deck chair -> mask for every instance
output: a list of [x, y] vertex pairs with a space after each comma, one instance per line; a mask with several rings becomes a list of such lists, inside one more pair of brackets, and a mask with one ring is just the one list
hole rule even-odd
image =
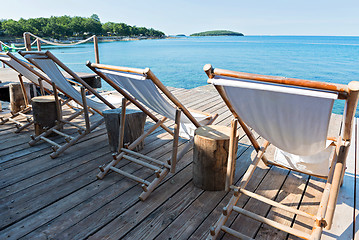
[[[190, 111], [168, 90], [152, 72], [149, 68], [143, 69], [110, 66], [99, 64], [95, 64], [88, 62], [87, 66], [127, 99], [152, 119], [156, 124], [126, 148], [123, 147], [123, 135], [125, 119], [123, 113], [121, 121], [120, 142], [118, 153], [114, 155], [114, 160], [104, 167], [100, 168], [101, 172], [97, 175], [100, 180], [111, 170], [142, 184], [143, 191], [139, 197], [143, 202], [169, 172], [174, 173], [175, 171], [177, 162], [181, 159], [193, 144], [193, 140], [194, 130], [202, 125], [209, 124], [213, 122], [217, 116], [206, 113]], [[168, 132], [173, 136], [173, 146], [171, 159], [167, 162], [163, 162], [133, 151], [134, 148], [159, 126]], [[140, 165], [147, 167], [155, 172], [156, 176], [152, 182], [146, 180], [128, 173], [115, 167], [119, 162], [123, 158]], [[183, 150], [177, 154], [179, 137], [185, 138], [189, 140]], [[174, 132], [167, 127], [164, 122], [167, 118], [175, 121]], [[158, 119], [152, 112], [156, 113], [164, 117], [162, 119]], [[141, 159], [133, 158], [137, 157]]]
[[[227, 220], [233, 211], [244, 215], [260, 222], [305, 239], [320, 239], [324, 227], [330, 229], [332, 222], [339, 190], [345, 171], [345, 164], [351, 139], [353, 121], [358, 99], [359, 82], [352, 82], [347, 85], [317, 82], [313, 81], [261, 75], [217, 69], [213, 69], [211, 65], [207, 64], [203, 68], [209, 78], [208, 83], [213, 84], [234, 116], [232, 123], [232, 132], [236, 132], [238, 121], [257, 152], [256, 156], [237, 186], [232, 185], [234, 158], [228, 159], [226, 189], [234, 190], [233, 195], [215, 225], [211, 228], [207, 239], [215, 239], [221, 230], [238, 238], [251, 239], [251, 238], [225, 225]], [[289, 207], [249, 191], [245, 188], [261, 159], [266, 165], [273, 165], [327, 179], [318, 211], [316, 215], [312, 215], [301, 210]], [[310, 234], [279, 223], [236, 206], [241, 193], [270, 205], [295, 214], [307, 217], [313, 221], [312, 233]], [[328, 137], [328, 130], [333, 104], [336, 99], [342, 99], [346, 100], [344, 116], [344, 124], [340, 136]], [[277, 149], [273, 160], [268, 160], [264, 155], [269, 143], [273, 144]], [[249, 129], [251, 128], [267, 141], [261, 147], [256, 140]], [[334, 147], [330, 147], [327, 140], [331, 140]], [[329, 160], [332, 153], [332, 161]], [[236, 149], [232, 145], [231, 149]], [[332, 152], [330, 148], [335, 148]]]
[[[42, 80], [46, 78], [32, 68], [31, 68], [29, 64], [19, 59], [15, 56], [9, 52], [5, 53], [0, 52], [0, 61], [11, 68], [17, 72], [20, 83], [25, 104], [22, 110], [15, 113], [11, 112], [11, 116], [6, 118], [0, 116], [0, 125], [4, 124], [7, 122], [15, 123], [15, 125], [17, 128], [16, 133], [20, 133], [19, 132], [33, 124], [32, 115], [28, 114], [32, 109], [28, 99], [24, 85], [23, 77], [24, 77], [41, 89], [41, 93], [43, 96], [45, 91], [50, 94], [52, 87], [48, 82]], [[15, 120], [20, 117], [25, 117], [27, 121], [25, 124], [17, 120]]]
[[[38, 136], [32, 136], [32, 141], [28, 142], [31, 146], [35, 145], [38, 141], [42, 140], [51, 144], [54, 152], [49, 155], [53, 158], [56, 157], [100, 125], [105, 120], [102, 116], [102, 111], [116, 108], [116, 103], [112, 104], [97, 92], [79, 77], [58, 59], [49, 51], [43, 52], [35, 52], [31, 51], [25, 52], [20, 51], [19, 54], [45, 73], [51, 81], [55, 91], [54, 95], [57, 104], [58, 114], [61, 118], [56, 126], [54, 126]], [[62, 119], [61, 108], [57, 98], [57, 90], [58, 90], [70, 99], [74, 101], [81, 108], [66, 119]], [[66, 72], [78, 82], [82, 85], [81, 92], [77, 91], [67, 80], [59, 69], [59, 67]], [[78, 128], [79, 133], [75, 138], [61, 131], [66, 124]], [[48, 137], [51, 133], [55, 133], [64, 137], [67, 143], [61, 145], [49, 139]], [[83, 114], [85, 127], [71, 122], [71, 121]], [[91, 112], [97, 115], [93, 118], [99, 117], [101, 119], [95, 121], [91, 124], [89, 113]], [[90, 98], [86, 96], [85, 88], [91, 92], [94, 97]]]

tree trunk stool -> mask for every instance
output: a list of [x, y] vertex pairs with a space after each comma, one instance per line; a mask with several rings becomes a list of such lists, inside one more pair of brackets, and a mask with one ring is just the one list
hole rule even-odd
[[[200, 127], [195, 131], [193, 159], [193, 181], [195, 186], [205, 190], [215, 191], [224, 190], [225, 186], [227, 170], [227, 165], [228, 159], [231, 128], [217, 125], [209, 125]], [[238, 136], [237, 134], [235, 144], [236, 148], [235, 153], [237, 152], [238, 140]]]
[[55, 126], [57, 120], [60, 120], [61, 116], [58, 116], [56, 104], [55, 99], [53, 96], [38, 96], [40, 97], [35, 97], [31, 99], [32, 103], [33, 115], [35, 130], [35, 135], [37, 136], [39, 135], [48, 129], [54, 126]]
[[31, 99], [30, 92], [30, 83], [24, 83], [24, 87], [26, 92], [26, 96], [24, 99], [24, 97], [22, 89], [20, 83], [13, 83], [9, 84], [10, 106], [10, 111], [14, 113], [18, 112], [27, 107], [28, 101], [29, 100]]
[[[146, 120], [147, 115], [139, 110], [135, 110], [126, 108], [125, 128], [124, 137], [124, 144], [131, 143], [139, 137], [144, 133], [144, 127]], [[120, 127], [121, 109], [109, 109], [111, 110], [106, 110], [102, 112], [105, 119], [106, 128], [107, 130], [110, 149], [113, 152], [118, 152]], [[143, 140], [133, 151], [138, 151], [142, 150], [144, 146]]]

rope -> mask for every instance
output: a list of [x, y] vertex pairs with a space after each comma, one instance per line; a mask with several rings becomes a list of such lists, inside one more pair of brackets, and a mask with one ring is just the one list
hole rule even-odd
[[[6, 46], [8, 48], [18, 50], [26, 49], [26, 47], [13, 47], [8, 45], [1, 41], [0, 40], [0, 44]], [[35, 41], [30, 44], [32, 45], [36, 43], [36, 39]]]
[[25, 49], [25, 47], [20, 47], [22, 48], [16, 47], [12, 47], [8, 45], [1, 41], [0, 40], [0, 44], [8, 48], [14, 49], [18, 50], [16, 49], [22, 50], [20, 49]]
[[[51, 45], [60, 46], [72, 46], [84, 43], [91, 40], [96, 36], [94, 35], [88, 38], [75, 43], [65, 44], [57, 43], [46, 40], [33, 34], [29, 32], [27, 32], [23, 34], [28, 34], [36, 38], [31, 44], [31, 46], [35, 44], [37, 40], [38, 39], [43, 42]], [[26, 46], [22, 47], [13, 47], [8, 45], [1, 41], [0, 40], [0, 44], [4, 46], [5, 46], [10, 49], [21, 50], [26, 49]]]
[[37, 39], [41, 40], [43, 42], [51, 45], [60, 46], [72, 46], [84, 43], [94, 38], [96, 36], [94, 35], [84, 40], [82, 40], [78, 42], [74, 43], [66, 44], [57, 43], [46, 40], [31, 33], [27, 32], [23, 34], [28, 34], [32, 36]]

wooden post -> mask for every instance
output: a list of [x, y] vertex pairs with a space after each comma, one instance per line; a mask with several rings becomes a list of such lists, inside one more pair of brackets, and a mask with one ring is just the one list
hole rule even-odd
[[[202, 189], [215, 191], [218, 190], [224, 190], [226, 181], [227, 169], [227, 164], [229, 152], [229, 145], [231, 132], [231, 128], [223, 126], [213, 125], [201, 126], [195, 131], [193, 161], [193, 181], [196, 186]], [[236, 134], [233, 146], [235, 147], [233, 153], [235, 154], [237, 150], [238, 135]]]
[[36, 39], [37, 45], [37, 50], [40, 51], [41, 51], [41, 42], [39, 38]]
[[[26, 105], [23, 94], [22, 88], [20, 83], [12, 83], [10, 84], [9, 85], [10, 104], [10, 108], [11, 112], [15, 113], [22, 110], [22, 109], [26, 107]], [[26, 94], [27, 99], [30, 99], [30, 84], [28, 83], [24, 83], [24, 86]]]
[[94, 36], [94, 40], [93, 38], [94, 44], [95, 60], [98, 65], [100, 63], [99, 56], [98, 41], [98, 40], [97, 36]]
[[55, 100], [56, 99], [52, 96], [41, 96], [39, 97], [34, 97], [32, 100], [33, 115], [35, 130], [35, 135], [37, 136], [44, 132], [48, 129], [54, 126], [55, 126], [56, 121], [60, 119], [58, 115]]
[[[131, 143], [133, 142], [142, 135], [144, 131], [144, 127], [146, 119], [146, 115], [141, 111], [129, 109], [126, 109], [126, 114], [124, 131], [123, 140], [124, 143]], [[102, 112], [104, 117], [107, 130], [110, 148], [112, 152], [118, 152], [119, 142], [120, 121], [121, 117], [121, 109], [112, 109], [110, 110], [106, 110]], [[143, 149], [144, 144], [143, 141], [139, 144], [138, 144], [134, 150], [137, 151]]]
[[26, 31], [24, 34], [24, 43], [26, 50], [27, 51], [31, 51], [31, 43], [30, 36]]

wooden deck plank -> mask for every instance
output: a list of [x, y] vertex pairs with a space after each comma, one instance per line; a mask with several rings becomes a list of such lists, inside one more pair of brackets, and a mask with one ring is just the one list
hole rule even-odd
[[[61, 239], [100, 239], [104, 238], [115, 239], [123, 238], [128, 239], [140, 238], [153, 239], [205, 239], [211, 227], [219, 217], [221, 209], [227, 202], [232, 193], [204, 191], [193, 186], [192, 179], [192, 150], [188, 152], [178, 166], [178, 171], [174, 174], [169, 174], [161, 184], [145, 202], [138, 201], [138, 196], [142, 190], [136, 183], [111, 172], [103, 181], [98, 181], [94, 178], [98, 172], [97, 166], [111, 159], [107, 144], [106, 130], [101, 126], [74, 146], [59, 157], [53, 160], [47, 155], [51, 152], [47, 143], [37, 144], [35, 148], [26, 145], [32, 129], [15, 135], [8, 126], [0, 126], [0, 134], [7, 137], [0, 140], [0, 164], [0, 227], [0, 239], [46, 239], [50, 238]], [[293, 172], [265, 167], [261, 165], [247, 188], [250, 190], [272, 196], [281, 203], [296, 206], [304, 188], [304, 183], [308, 183], [300, 209], [307, 208], [311, 209], [315, 206], [320, 185], [316, 186], [316, 179], [309, 179]], [[190, 108], [220, 114], [214, 124], [229, 125], [232, 116], [211, 85], [190, 90], [186, 89], [169, 88], [180, 101]], [[164, 160], [171, 155], [171, 137], [163, 129], [158, 129], [147, 138], [142, 153]], [[252, 225], [247, 219], [234, 216], [228, 220], [228, 224], [246, 226], [250, 229], [238, 228], [247, 231], [258, 239], [285, 239], [286, 234], [256, 223]], [[294, 216], [274, 208], [269, 211], [268, 206], [242, 196], [239, 201], [238, 206], [246, 208], [253, 208], [273, 219], [279, 220], [286, 224], [290, 224]], [[238, 182], [255, 152], [246, 138], [241, 138], [239, 148], [235, 179]], [[153, 178], [153, 172], [126, 161], [121, 161], [119, 167], [149, 179]], [[343, 199], [339, 202], [335, 218], [343, 218], [343, 210], [338, 211], [343, 205], [354, 212], [354, 207], [345, 203], [354, 201], [353, 194], [348, 191], [341, 191]], [[336, 233], [324, 234], [323, 239], [328, 236], [332, 239], [339, 236], [344, 237], [350, 226], [340, 223], [337, 227], [341, 234]], [[297, 217], [295, 225], [299, 228], [309, 226], [307, 220], [303, 221]], [[346, 177], [354, 183], [354, 177], [347, 171]], [[148, 128], [152, 122], [148, 120], [145, 127]], [[173, 126], [173, 121], [166, 121], [169, 126]], [[241, 136], [243, 136], [243, 130], [239, 129]], [[354, 168], [348, 164], [349, 170]], [[340, 121], [335, 117], [336, 124]], [[229, 239], [226, 234], [223, 239]], [[350, 158], [355, 157], [350, 153]], [[294, 190], [298, 191], [290, 194]]]
[[[300, 201], [302, 196], [309, 177], [308, 175], [297, 173], [291, 171], [287, 177], [276, 198], [275, 201], [290, 207], [295, 208], [299, 207]], [[288, 212], [275, 207], [272, 207], [270, 211], [267, 215], [267, 218], [275, 221], [287, 226], [291, 226], [294, 216], [294, 214]], [[288, 234], [270, 226], [262, 224], [257, 234], [256, 233], [256, 238], [261, 239], [267, 238], [280, 240], [282, 239], [286, 239]]]
[[[164, 236], [172, 238], [172, 239], [177, 238], [176, 233], [182, 233], [179, 238], [185, 238], [190, 236], [191, 230], [189, 229], [196, 229], [196, 223], [199, 225], [204, 219], [200, 219], [207, 215], [211, 204], [216, 204], [218, 198], [222, 198], [225, 193], [221, 194], [212, 194], [214, 192], [202, 191], [200, 197], [195, 200], [193, 204], [189, 207], [165, 230], [157, 237], [161, 239], [163, 235]], [[240, 146], [237, 154], [240, 155], [249, 148], [249, 140], [246, 138], [242, 138], [244, 135], [244, 131], [239, 131], [240, 139]], [[142, 232], [146, 232], [145, 227], [149, 225], [141, 223], [141, 224], [131, 231], [132, 232], [128, 235], [134, 238], [140, 238], [140, 236], [134, 236], [133, 232], [136, 232], [136, 229], [138, 229]], [[237, 171], [241, 172], [245, 171], [247, 164], [243, 164], [244, 162], [236, 166], [240, 169]], [[202, 206], [205, 204], [200, 200], [204, 198], [209, 209], [198, 208], [198, 205]], [[222, 125], [229, 125], [230, 123], [228, 118], [224, 123], [222, 119], [219, 123]], [[148, 228], [147, 231], [148, 235], [150, 232], [154, 236], [155, 232], [153, 228]], [[193, 215], [193, 217], [189, 222], [183, 221], [183, 218], [187, 218]], [[161, 222], [161, 218], [160, 221], [152, 216], [148, 218], [152, 221], [156, 221]], [[176, 232], [166, 230], [172, 229]], [[213, 197], [216, 199], [211, 201]], [[194, 203], [200, 201], [198, 204]], [[160, 214], [159, 217], [163, 217]], [[185, 222], [188, 224], [183, 224]]]
[[[319, 206], [322, 194], [325, 184], [325, 180], [314, 177], [310, 177], [305, 190], [302, 201], [300, 205], [300, 210], [307, 212], [311, 214], [316, 214]], [[313, 226], [314, 222], [313, 220], [308, 221], [308, 219], [304, 217], [300, 216], [296, 216], [293, 226], [295, 228], [301, 230], [310, 234]], [[341, 122], [342, 116], [338, 115], [333, 115], [330, 124], [329, 135], [334, 136], [340, 133], [341, 127]], [[290, 235], [287, 239], [298, 239], [300, 238]], [[324, 230], [322, 238], [324, 239], [326, 233]]]
[[46, 160], [45, 159], [45, 161], [46, 161]]
[[[343, 185], [340, 189], [339, 193], [333, 222], [332, 229], [323, 233], [322, 239], [326, 240], [341, 239], [353, 239], [354, 226], [353, 221], [354, 212], [355, 208], [354, 204], [355, 200], [354, 195], [355, 190], [354, 186], [355, 178], [355, 155], [356, 141], [357, 137], [355, 136], [356, 132], [355, 131], [356, 125], [353, 126], [354, 129], [352, 135], [353, 141], [350, 147], [347, 160], [347, 168], [344, 177], [344, 181]], [[345, 212], [346, 214], [341, 214]]]
[[162, 145], [162, 144], [161, 143], [161, 145]]
[[[71, 232], [73, 235], [74, 231], [72, 228], [71, 231], [68, 232]], [[135, 196], [136, 201], [137, 200], [137, 196], [139, 195]], [[163, 151], [165, 150], [161, 149], [162, 152], [165, 152]], [[170, 155], [167, 155], [169, 156], [166, 156], [167, 159]], [[91, 220], [91, 221], [96, 222], [96, 221]], [[207, 108], [209, 107], [205, 106], [203, 107], [207, 107]], [[204, 110], [202, 109], [201, 109], [199, 110]], [[88, 221], [87, 219], [86, 223]], [[80, 227], [81, 231], [82, 231], [82, 230]], [[169, 148], [168, 150], [170, 150]], [[169, 152], [168, 154], [170, 154]], [[85, 233], [87, 233], [86, 231]]]
[[[98, 171], [96, 168], [97, 164], [93, 169], [95, 169], [93, 174], [91, 174], [92, 176], [91, 178], [94, 182], [96, 178], [95, 177], [95, 176]], [[105, 156], [100, 159], [106, 160], [106, 157], [104, 157], [110, 153], [108, 153], [104, 155]], [[73, 186], [73, 183], [69, 184], [66, 184], [70, 186], [69, 187]], [[40, 222], [36, 221], [35, 220], [35, 224], [37, 224]], [[95, 181], [98, 182], [103, 182], [101, 181]], [[79, 193], [76, 193], [76, 197], [78, 194]], [[95, 183], [95, 185], [97, 184], [99, 183]], [[42, 218], [42, 217], [43, 216], [39, 217]], [[34, 217], [30, 218], [33, 219], [33, 218]], [[77, 179], [76, 182], [78, 181]], [[36, 206], [38, 206], [37, 204]], [[158, 145], [157, 146], [158, 148]], [[101, 165], [101, 162], [100, 163]], [[70, 203], [71, 205], [71, 202]]]
[[[284, 190], [286, 196], [282, 199], [277, 197], [276, 201], [281, 203], [287, 205], [297, 208], [299, 206], [302, 195], [304, 194], [305, 186], [308, 180], [308, 175], [296, 173], [292, 170], [280, 191], [283, 192]], [[267, 217], [280, 223], [290, 226], [295, 216], [295, 215], [283, 210], [277, 209], [279, 208], [272, 207]], [[266, 236], [272, 239], [282, 239], [286, 238], [288, 234], [287, 234], [267, 225], [263, 224], [262, 225], [257, 234], [256, 237], [260, 239]], [[330, 124], [330, 134], [339, 134], [340, 126], [336, 124], [340, 117], [334, 114]], [[312, 220], [306, 219], [308, 221]]]
[[[85, 219], [78, 223], [76, 227], [72, 227], [64, 232], [62, 236], [68, 238], [77, 238], [81, 234], [89, 234], [96, 230], [96, 226], [107, 219], [111, 219], [111, 216], [95, 213], [87, 217], [85, 215], [90, 213], [84, 211]], [[124, 209], [119, 209], [118, 206], [119, 204], [126, 205], [129, 200], [132, 204], [136, 202], [140, 202], [138, 198], [139, 193], [142, 191], [137, 184], [127, 179], [122, 179], [127, 182], [133, 185], [130, 187], [137, 189], [135, 192], [129, 190], [117, 192], [115, 196], [117, 198], [113, 201], [111, 197], [103, 203], [110, 201], [106, 208], [110, 210], [112, 214], [112, 219], [117, 211], [124, 211]], [[148, 171], [147, 169], [141, 168], [136, 165], [131, 164], [132, 167], [136, 168], [138, 172], [141, 176], [146, 178], [151, 176], [153, 173]], [[158, 153], [166, 154], [158, 158], [161, 159], [167, 159], [171, 155], [170, 150], [170, 146], [166, 151], [163, 150]], [[181, 161], [178, 166], [180, 169], [188, 165], [188, 161], [191, 161], [187, 154], [185, 157], [184, 161]], [[82, 227], [77, 227], [83, 224], [88, 225], [88, 222], [92, 222], [93, 227], [92, 225], [91, 232], [88, 228], [85, 232]], [[154, 193], [150, 197], [156, 196], [155, 192], [160, 191], [156, 189]], [[113, 174], [112, 178], [118, 179], [119, 177], [118, 175], [114, 176]], [[165, 183], [171, 175], [164, 180]], [[130, 192], [133, 195], [129, 195]], [[149, 155], [153, 158], [154, 156]], [[150, 202], [149, 200], [145, 202]], [[170, 142], [168, 145], [171, 145]], [[78, 234], [75, 236], [73, 235]], [[162, 196], [162, 194], [159, 195]]]
[[[143, 222], [132, 231], [125, 239], [140, 238], [147, 235], [162, 239], [168, 238], [173, 239], [188, 239], [198, 227], [216, 207], [218, 202], [227, 194], [223, 191], [217, 191], [217, 192], [201, 190], [198, 194], [198, 196], [179, 216], [173, 215], [176, 217], [174, 221], [163, 226], [160, 231], [149, 228], [147, 222], [150, 221], [152, 226], [152, 221], [163, 222], [166, 220], [165, 216], [155, 217], [151, 215], [148, 220]], [[236, 164], [236, 173], [234, 181], [238, 180], [240, 176], [244, 173], [247, 167], [251, 163], [248, 161], [241, 161], [241, 164]], [[253, 149], [247, 145], [243, 145], [238, 150], [238, 158], [249, 159], [248, 156], [252, 153]], [[160, 207], [162, 208], [155, 210], [159, 212], [163, 212], [167, 210], [166, 206], [164, 205]], [[193, 188], [193, 182], [188, 186]], [[136, 234], [140, 231], [141, 235]], [[180, 199], [179, 197], [175, 199]]]

